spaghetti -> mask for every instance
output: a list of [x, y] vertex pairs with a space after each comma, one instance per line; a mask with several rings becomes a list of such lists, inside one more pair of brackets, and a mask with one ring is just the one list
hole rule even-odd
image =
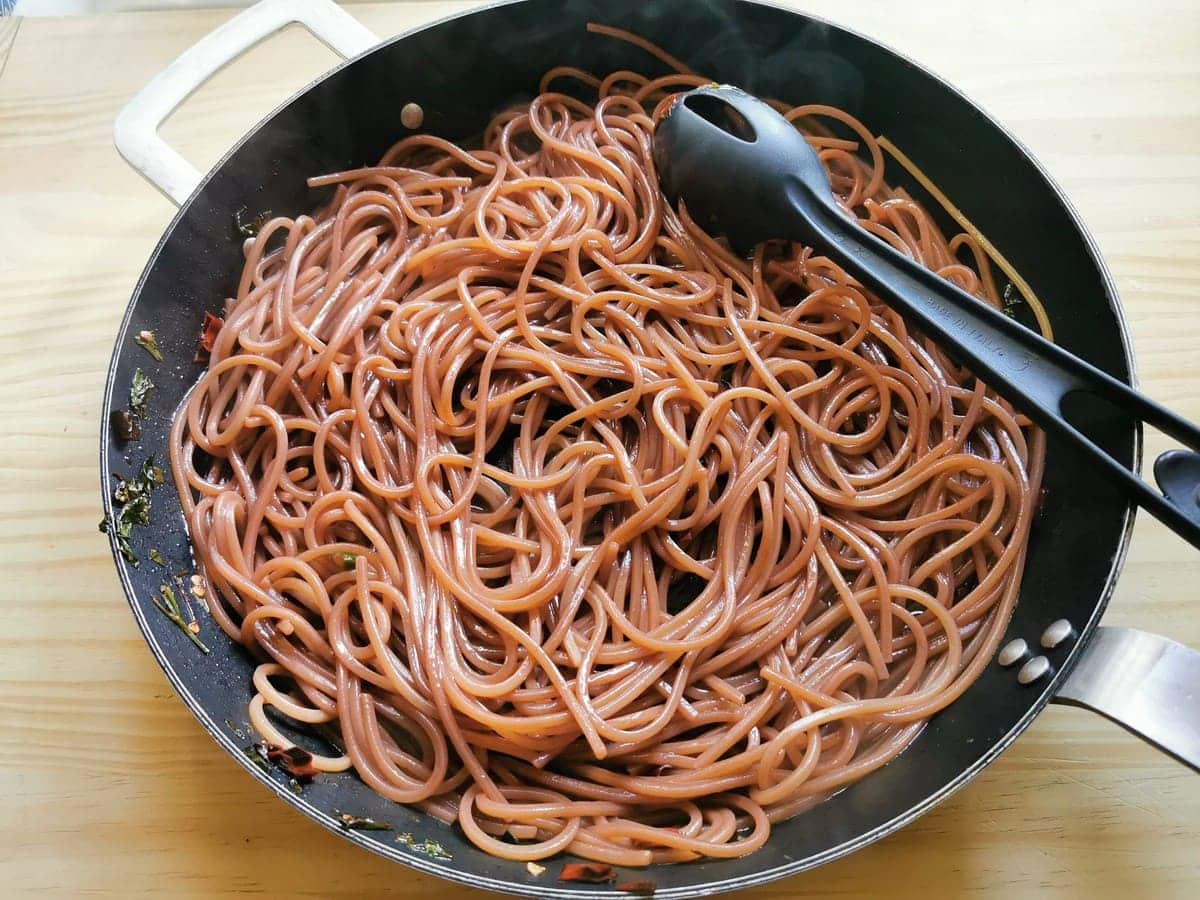
[[[764, 845], [771, 827], [897, 757], [931, 715], [963, 694], [992, 656], [1015, 602], [1042, 460], [1042, 439], [1019, 414], [825, 258], [802, 246], [767, 243], [742, 259], [661, 200], [650, 152], [654, 123], [674, 93], [707, 80], [687, 73], [651, 78], [623, 71], [602, 79], [565, 67], [549, 72], [533, 102], [495, 117], [475, 150], [424, 134], [403, 138], [374, 166], [311, 179], [334, 197], [316, 215], [271, 219], [245, 247], [245, 266], [206, 371], [173, 422], [171, 463], [216, 622], [260, 658], [250, 720], [269, 741], [289, 745], [275, 717], [335, 731], [344, 752], [313, 758], [319, 771], [353, 771], [380, 794], [460, 825], [470, 841], [494, 856], [533, 861], [563, 851], [610, 864], [635, 865], [743, 855]], [[839, 199], [864, 227], [990, 304], [1000, 302], [985, 251], [969, 233], [946, 239], [923, 206], [886, 184], [879, 142], [849, 115], [826, 106], [786, 109], [818, 149]], [[593, 93], [589, 103], [559, 89], [569, 81]]]

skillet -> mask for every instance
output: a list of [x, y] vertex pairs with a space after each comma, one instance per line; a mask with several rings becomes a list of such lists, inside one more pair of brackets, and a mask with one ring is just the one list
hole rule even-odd
[[[1059, 189], [1026, 150], [989, 116], [941, 79], [874, 41], [818, 19], [746, 0], [528, 0], [478, 9], [382, 42], [327, 0], [265, 0], [222, 26], [182, 55], [131, 102], [116, 122], [116, 143], [123, 156], [179, 206], [137, 284], [117, 338], [104, 396], [100, 465], [106, 514], [112, 514], [111, 483], [166, 446], [171, 417], [202, 368], [192, 361], [202, 317], [235, 291], [242, 258], [234, 214], [311, 210], [326, 198], [305, 186], [307, 176], [373, 162], [400, 134], [399, 110], [411, 100], [425, 109], [424, 131], [466, 141], [500, 108], [531, 97], [544, 70], [566, 62], [600, 73], [628, 67], [652, 75], [662, 66], [635, 47], [586, 33], [588, 20], [627, 28], [659, 44], [697, 70], [760, 95], [839, 105], [903, 148], [1006, 255], [1047, 304], [1058, 343], [1124, 382], [1134, 381], [1130, 341], [1113, 284], [1092, 240]], [[1125, 556], [1134, 513], [1122, 490], [1069, 446], [1049, 440], [1044, 505], [1031, 537], [1021, 596], [1005, 639], [1027, 642], [1010, 667], [992, 663], [961, 699], [936, 716], [901, 757], [812, 810], [776, 827], [766, 847], [744, 858], [618, 872], [618, 881], [650, 878], [660, 897], [693, 897], [766, 883], [843, 856], [900, 828], [968, 782], [1012, 742], [1050, 701], [1092, 706], [1194, 767], [1200, 766], [1200, 714], [1186, 698], [1200, 682], [1200, 653], [1144, 632], [1098, 626]], [[135, 568], [112, 546], [117, 570], [140, 630], [168, 678], [207, 732], [255, 778], [306, 815], [363, 847], [428, 873], [476, 887], [546, 897], [614, 896], [610, 887], [557, 882], [557, 860], [536, 877], [521, 863], [492, 858], [473, 847], [460, 832], [378, 796], [351, 774], [320, 776], [297, 795], [278, 771], [262, 769], [242, 751], [254, 738], [245, 722], [254, 661], [202, 617], [202, 636], [212, 652], [205, 656], [150, 603], [165, 573], [146, 559], [151, 546], [161, 551], [170, 572], [194, 566], [178, 501], [169, 487], [155, 492], [151, 527], [135, 531], [131, 547], [143, 562]], [[296, 21], [349, 60], [270, 113], [203, 177], [157, 136], [156, 127], [201, 82], [253, 44]], [[1085, 409], [1080, 426], [1120, 462], [1137, 471], [1141, 453], [1140, 423]], [[108, 424], [111, 413], [126, 407], [133, 371], [141, 366], [157, 386], [139, 441], [119, 444]], [[396, 832], [346, 830], [334, 811], [388, 821]], [[155, 364], [132, 340], [142, 330], [153, 331], [167, 361]], [[413, 846], [435, 840], [451, 858], [437, 859]], [[1059, 643], [1044, 649], [1039, 640], [1056, 621]], [[413, 834], [413, 843], [397, 843], [394, 832]]]

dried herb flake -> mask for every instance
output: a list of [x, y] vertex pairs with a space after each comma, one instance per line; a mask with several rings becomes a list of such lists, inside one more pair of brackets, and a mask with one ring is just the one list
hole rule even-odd
[[349, 552], [339, 554], [342, 567], [344, 571], [354, 571], [356, 563], [357, 555]]
[[106, 534], [113, 534], [119, 550], [124, 558], [135, 567], [139, 565], [138, 557], [133, 553], [130, 542], [132, 527], [132, 523], [118, 515], [118, 518], [114, 521], [113, 517], [106, 515], [99, 524], [99, 532]]
[[206, 654], [211, 651], [198, 637], [199, 626], [193, 617], [191, 621], [185, 620], [174, 591], [169, 585], [161, 584], [158, 597], [152, 595], [151, 600], [152, 604], [183, 632], [196, 647]]
[[431, 839], [426, 839], [419, 842], [415, 841], [412, 834], [405, 832], [397, 835], [395, 839], [398, 843], [404, 845], [417, 852], [434, 859], [449, 860], [454, 857], [438, 842]]
[[[270, 768], [266, 755], [266, 745], [260, 741], [247, 746], [242, 749], [242, 753], [264, 772], [269, 774]], [[235, 729], [235, 733], [240, 733]]]
[[153, 457], [148, 457], [144, 463], [139, 473], [139, 478], [143, 484], [157, 486], [163, 484], [165, 480], [165, 475], [164, 471], [153, 463]]
[[161, 362], [165, 360], [153, 331], [141, 330], [134, 338], [134, 342], [148, 352], [155, 360]]
[[148, 554], [151, 561], [160, 566], [165, 568], [167, 564], [159, 550], [155, 549], [151, 549]]
[[154, 382], [138, 367], [132, 377], [129, 395], [129, 407], [131, 411], [139, 416], [145, 417], [148, 412], [148, 398], [155, 388]]
[[359, 816], [346, 813], [339, 813], [335, 810], [336, 816], [341, 827], [346, 830], [385, 831], [393, 831], [393, 826], [386, 822], [363, 816]]
[[114, 516], [107, 516], [100, 522], [99, 529], [102, 533], [110, 533], [114, 535], [119, 551], [129, 563], [136, 567], [141, 564], [131, 545], [133, 525], [146, 526], [150, 522], [151, 493], [154, 488], [163, 483], [165, 476], [162, 469], [154, 465], [152, 456], [146, 460], [136, 476], [130, 480], [116, 474], [117, 485], [112, 494], [112, 500], [118, 508]]
[[247, 220], [243, 218], [247, 211], [247, 207], [241, 207], [234, 213], [234, 227], [236, 232], [245, 238], [252, 238], [256, 236], [261, 228], [272, 216], [271, 210], [264, 211]]

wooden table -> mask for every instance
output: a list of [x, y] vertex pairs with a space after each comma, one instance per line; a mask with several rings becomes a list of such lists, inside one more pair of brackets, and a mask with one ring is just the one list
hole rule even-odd
[[[97, 451], [100, 400], [112, 339], [136, 278], [174, 208], [122, 163], [110, 141], [114, 116], [135, 90], [229, 13], [196, 11], [0, 21], [0, 547], [4, 584], [0, 618], [0, 893], [212, 896], [236, 891], [277, 896], [468, 895], [367, 854], [318, 828], [259, 789], [207, 739], [169, 687], [133, 625], [101, 535]], [[1129, 315], [1144, 389], [1192, 419], [1200, 419], [1200, 12], [1193, 0], [970, 4], [939, 0], [904, 4], [810, 0], [805, 7], [881, 38], [949, 77], [1010, 126], [1041, 158], [1081, 210], [1111, 265]], [[1185, 897], [1200, 891], [1200, 779], [1105, 721], [1080, 710], [1053, 707], [981, 778], [918, 823], [860, 854], [751, 894], [871, 897], [883, 885], [896, 897], [926, 897], [931, 890], [992, 896]], [[237, 63], [191, 99], [163, 131], [189, 158], [206, 167], [268, 108], [332, 63], [332, 55], [300, 29], [292, 29]], [[1200, 647], [1200, 556], [1144, 515], [1106, 622], [1145, 626]], [[384, 36], [471, 4], [446, 1], [352, 7], [367, 25]]]

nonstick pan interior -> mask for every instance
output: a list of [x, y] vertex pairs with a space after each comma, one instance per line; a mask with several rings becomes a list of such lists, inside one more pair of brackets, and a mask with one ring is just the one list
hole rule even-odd
[[[732, 0], [656, 0], [642, 3], [532, 0], [480, 10], [392, 40], [319, 81], [275, 112], [222, 160], [168, 228], [133, 296], [114, 354], [103, 415], [125, 405], [134, 367], [148, 368], [158, 389], [139, 443], [118, 446], [104, 429], [100, 462], [106, 486], [152, 453], [162, 460], [171, 415], [201, 371], [192, 361], [200, 319], [235, 290], [242, 254], [232, 217], [237, 210], [299, 213], [325, 199], [303, 183], [312, 174], [373, 162], [399, 135], [399, 109], [414, 100], [426, 111], [425, 129], [453, 139], [468, 139], [498, 109], [532, 95], [544, 70], [565, 63], [603, 73], [620, 68], [659, 73], [662, 64], [626, 44], [585, 32], [588, 20], [626, 27], [658, 43], [699, 71], [762, 95], [841, 106], [896, 143], [924, 169], [1006, 255], [1045, 301], [1059, 343], [1122, 379], [1131, 378], [1128, 344], [1112, 285], [1090, 240], [1054, 184], [1004, 130], [943, 81], [885, 48], [832, 25], [772, 7]], [[1132, 514], [1118, 491], [1069, 449], [1050, 443], [1042, 514], [1034, 528], [1021, 597], [1010, 632], [1028, 636], [1058, 617], [1074, 622], [1081, 639], [1056, 652], [1056, 679], [1020, 688], [1009, 671], [991, 665], [959, 701], [938, 715], [900, 758], [814, 809], [776, 827], [766, 848], [742, 859], [622, 871], [618, 880], [651, 878], [660, 897], [693, 896], [772, 880], [846, 853], [900, 826], [967, 781], [1011, 741], [1046, 703], [1101, 613], [1123, 552]], [[544, 896], [615, 896], [609, 887], [558, 883], [558, 860], [541, 876], [478, 851], [457, 831], [380, 797], [351, 775], [321, 776], [296, 795], [283, 775], [263, 773], [241, 750], [255, 739], [245, 722], [254, 662], [207, 622], [203, 634], [213, 653], [204, 657], [148, 601], [163, 578], [154, 566], [132, 567], [117, 556], [119, 572], [146, 641], [203, 726], [249, 771], [289, 803], [334, 830], [336, 810], [391, 822], [395, 832], [346, 831], [348, 839], [418, 868], [476, 886]], [[134, 541], [139, 556], [157, 546], [172, 570], [193, 568], [179, 505], [169, 488], [156, 493], [152, 527]], [[1135, 459], [1140, 435], [1127, 421], [1096, 422], [1087, 424], [1125, 462]], [[131, 337], [142, 329], [153, 329], [168, 361], [152, 370]], [[402, 832], [437, 841], [452, 858], [438, 860], [394, 840]]]

